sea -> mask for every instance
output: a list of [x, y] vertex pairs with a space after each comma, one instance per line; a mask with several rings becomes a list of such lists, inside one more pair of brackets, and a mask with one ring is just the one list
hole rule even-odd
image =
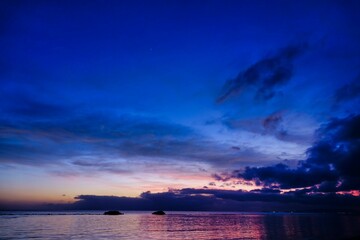
[[272, 213], [216, 212], [166, 212], [167, 214], [162, 216], [154, 215], [150, 212], [124, 211], [124, 215], [111, 216], [103, 215], [103, 211], [31, 212], [20, 211], [14, 212], [0, 212], [0, 239], [137, 239], [141, 240], [156, 239], [177, 239], [181, 240], [190, 239], [287, 239], [360, 239], [360, 215], [324, 213]]

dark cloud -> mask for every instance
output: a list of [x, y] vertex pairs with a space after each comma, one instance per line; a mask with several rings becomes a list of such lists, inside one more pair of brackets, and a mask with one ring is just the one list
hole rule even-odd
[[[360, 199], [349, 194], [339, 195], [331, 193], [321, 194], [309, 194], [305, 191], [293, 191], [281, 194], [278, 189], [265, 188], [251, 191], [233, 190], [224, 190], [204, 188], [200, 189], [186, 188], [185, 189], [173, 190], [158, 193], [144, 192], [138, 197], [97, 196], [93, 195], [81, 195], [75, 198], [76, 202], [69, 204], [57, 204], [33, 206], [33, 209], [53, 210], [57, 209], [80, 210], [106, 210], [110, 209], [133, 210], [151, 210], [162, 209], [166, 211], [350, 211], [359, 210]], [[2, 209], [21, 209], [21, 205], [17, 206], [3, 203], [0, 205]], [[23, 209], [27, 205], [22, 205]]]
[[274, 97], [277, 93], [277, 87], [282, 85], [289, 81], [293, 74], [293, 62], [300, 54], [304, 52], [307, 47], [306, 44], [292, 45], [282, 49], [278, 53], [273, 56], [262, 59], [255, 63], [245, 70], [239, 73], [237, 77], [226, 82], [221, 93], [216, 101], [220, 104], [229, 98], [229, 97], [240, 93], [252, 87], [255, 89], [255, 96], [257, 99], [268, 100]]
[[337, 90], [334, 95], [335, 103], [338, 104], [343, 102], [350, 101], [359, 97], [360, 95], [360, 74], [355, 80], [351, 82], [344, 85], [338, 89]]
[[307, 151], [307, 159], [304, 161], [299, 161], [297, 168], [292, 168], [282, 163], [276, 165], [265, 167], [247, 167], [242, 171], [233, 171], [232, 173], [219, 175], [217, 174], [213, 175], [214, 180], [227, 181], [233, 178], [254, 181], [257, 185], [270, 186], [276, 186], [282, 189], [299, 188], [310, 187], [311, 191], [316, 192], [334, 192], [343, 191], [360, 190], [360, 115], [351, 115], [345, 118], [336, 118], [323, 125], [317, 132], [319, 140]]
[[326, 180], [336, 180], [337, 176], [336, 172], [332, 171], [328, 168], [324, 167], [315, 167], [307, 168], [302, 165], [296, 169], [292, 169], [284, 164], [277, 164], [277, 165], [266, 167], [246, 167], [244, 172], [235, 174], [234, 177], [241, 178], [248, 181], [252, 180], [256, 181], [257, 185], [263, 185], [267, 186], [278, 185], [281, 189], [298, 188], [312, 186]]
[[221, 174], [215, 174], [217, 173], [211, 175], [214, 180], [219, 181], [227, 181], [231, 179], [233, 177], [225, 173]]

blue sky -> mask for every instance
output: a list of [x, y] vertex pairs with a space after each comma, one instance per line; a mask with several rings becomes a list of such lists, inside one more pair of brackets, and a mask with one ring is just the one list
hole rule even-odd
[[[135, 197], [146, 191], [163, 192], [169, 189], [204, 188], [230, 190], [248, 190], [272, 186], [283, 190], [281, 180], [271, 181], [249, 170], [283, 165], [301, 172], [306, 167], [298, 162], [314, 163], [310, 158], [313, 150], [334, 130], [322, 131], [328, 126], [357, 123], [360, 86], [360, 30], [359, 3], [354, 1], [181, 1], [28, 1], [1, 1], [0, 48], [0, 192], [4, 199], [0, 200], [70, 202], [78, 195], [110, 195]], [[313, 186], [329, 181], [344, 182], [346, 172], [337, 179], [321, 179]], [[357, 186], [342, 191], [358, 191]], [[359, 149], [355, 138], [355, 152]]]

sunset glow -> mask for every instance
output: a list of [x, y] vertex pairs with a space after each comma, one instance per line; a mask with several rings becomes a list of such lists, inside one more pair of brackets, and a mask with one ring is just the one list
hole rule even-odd
[[179, 210], [272, 210], [301, 211], [316, 209], [358, 209], [360, 185], [360, 27], [359, 2], [353, 1], [281, 1], [277, 5], [262, 1], [41, 1], [1, 1], [0, 58], [0, 209], [15, 209], [24, 202], [33, 204], [32, 208], [77, 209], [102, 208], [115, 202], [133, 210], [141, 210], [160, 202], [165, 208]]

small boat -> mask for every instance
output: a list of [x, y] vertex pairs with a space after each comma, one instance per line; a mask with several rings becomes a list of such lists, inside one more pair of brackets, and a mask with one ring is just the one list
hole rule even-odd
[[110, 210], [112, 211], [108, 211], [104, 212], [104, 215], [124, 215], [124, 213], [122, 213], [116, 210]]
[[158, 211], [156, 211], [151, 214], [155, 215], [165, 215], [165, 212], [160, 210]]

